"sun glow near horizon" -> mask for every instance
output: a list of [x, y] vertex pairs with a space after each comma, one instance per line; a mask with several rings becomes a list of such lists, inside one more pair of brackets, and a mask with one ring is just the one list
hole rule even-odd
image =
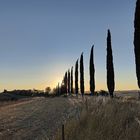
[[7, 1], [2, 1], [0, 5], [1, 12], [0, 17], [1, 17], [0, 28], [0, 62], [1, 66], [0, 79], [0, 91], [6, 90], [23, 89], [44, 89], [48, 86], [55, 88], [59, 83], [61, 84], [64, 74], [71, 66], [75, 66], [75, 62], [82, 52], [84, 52], [85, 83], [85, 91], [89, 91], [89, 57], [91, 46], [95, 45], [94, 53], [95, 61], [95, 74], [96, 78], [95, 82], [96, 90], [107, 90], [106, 81], [106, 36], [108, 27], [110, 28], [112, 36], [112, 43], [115, 78], [115, 90], [134, 89], [138, 89], [136, 78], [134, 55], [134, 47], [133, 43], [134, 33], [134, 22], [133, 24], [135, 5], [136, 0], [131, 1], [125, 0], [110, 1], [105, 3], [98, 0], [77, 1], [73, 0], [68, 1], [58, 0], [60, 1], [38, 0], [22, 1], [14, 0], [15, 2], [9, 0]]
[[[53, 80], [49, 82], [45, 81], [46, 82], [37, 83], [34, 85], [30, 84], [29, 86], [29, 84], [25, 85], [26, 84], [22, 85], [24, 84], [11, 84], [7, 85], [4, 89], [3, 87], [4, 86], [0, 85], [1, 92], [5, 89], [10, 91], [13, 90], [18, 89], [22, 90], [25, 89], [29, 90], [27, 89], [32, 89], [45, 90], [46, 87], [51, 87], [52, 91], [58, 84], [58, 82], [61, 86], [61, 78], [59, 78], [57, 79], [53, 81]], [[125, 83], [123, 82], [121, 83], [116, 83], [115, 90], [115, 91], [120, 90], [138, 90], [138, 88], [137, 84], [136, 84], [129, 82], [128, 85], [125, 81]], [[96, 85], [95, 89], [96, 91], [103, 90], [107, 90], [107, 86], [103, 83], [94, 83], [96, 84], [95, 87]], [[90, 90], [89, 86], [89, 82], [85, 82], [85, 92], [89, 92]], [[79, 86], [79, 93], [80, 91], [80, 84]]]

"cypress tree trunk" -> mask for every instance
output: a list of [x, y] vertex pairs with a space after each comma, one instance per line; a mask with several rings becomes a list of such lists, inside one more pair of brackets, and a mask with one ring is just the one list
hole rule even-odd
[[107, 41], [107, 86], [111, 97], [113, 97], [114, 87], [115, 87], [114, 74], [113, 59], [112, 51], [111, 42], [111, 35], [110, 30], [108, 30]]
[[135, 28], [134, 35], [134, 47], [135, 57], [136, 71], [137, 81], [139, 89], [140, 87], [140, 0], [137, 0], [136, 5], [135, 13], [134, 28]]
[[80, 88], [82, 96], [84, 95], [84, 69], [83, 58], [83, 54], [82, 52], [80, 59]]
[[77, 59], [75, 66], [75, 94], [78, 95], [78, 61]]
[[93, 56], [94, 58], [93, 54], [93, 50], [94, 46], [92, 46], [90, 56], [90, 69], [89, 67], [90, 71], [90, 89], [91, 95], [94, 95], [95, 87], [95, 71], [94, 64], [94, 60]]
[[71, 94], [73, 94], [73, 66], [71, 69]]
[[68, 92], [70, 96], [70, 71], [68, 69]]

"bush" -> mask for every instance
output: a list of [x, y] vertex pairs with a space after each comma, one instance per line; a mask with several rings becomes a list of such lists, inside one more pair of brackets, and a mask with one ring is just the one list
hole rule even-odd
[[108, 96], [110, 94], [106, 91], [102, 90], [100, 90], [98, 94], [102, 96]]

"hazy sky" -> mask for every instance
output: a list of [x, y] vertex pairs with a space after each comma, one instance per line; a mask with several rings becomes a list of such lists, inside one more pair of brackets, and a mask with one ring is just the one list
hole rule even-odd
[[111, 31], [112, 35], [112, 46], [114, 58], [115, 77], [116, 85], [116, 90], [125, 89], [137, 89], [137, 86], [135, 70], [134, 51], [133, 46], [133, 34], [134, 30], [133, 25], [135, 4], [136, 0], [0, 0], [0, 92], [4, 89], [12, 90], [13, 89], [43, 89], [47, 86], [54, 87], [57, 83], [61, 81], [66, 70], [75, 64], [76, 60], [80, 55], [83, 50], [84, 54], [85, 74], [85, 80], [86, 90], [89, 90], [89, 57], [91, 46], [95, 44], [95, 58], [96, 80], [96, 90], [102, 89], [106, 89], [106, 36], [108, 27]]

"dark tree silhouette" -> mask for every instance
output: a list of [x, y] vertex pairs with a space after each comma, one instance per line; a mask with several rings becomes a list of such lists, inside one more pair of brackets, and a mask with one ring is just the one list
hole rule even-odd
[[90, 64], [89, 68], [90, 72], [90, 89], [91, 95], [94, 95], [95, 87], [95, 73], [94, 62], [94, 58], [93, 54], [94, 44], [91, 49], [90, 58]]
[[108, 30], [107, 39], [107, 86], [111, 97], [113, 97], [114, 88], [115, 88], [114, 73], [113, 58], [112, 52], [111, 41], [111, 35], [110, 30]]
[[45, 93], [48, 94], [51, 92], [51, 88], [50, 87], [46, 87], [45, 89]]
[[71, 69], [71, 92], [73, 95], [73, 66]]
[[63, 84], [61, 82], [60, 89], [60, 93], [62, 96], [63, 93], [62, 88]]
[[75, 66], [75, 94], [78, 95], [78, 61], [77, 59]]
[[65, 84], [64, 83], [65, 77], [64, 75], [61, 85], [61, 94], [64, 94], [65, 92]]
[[82, 96], [84, 95], [84, 69], [83, 58], [83, 54], [82, 52], [80, 59], [80, 88]]
[[70, 96], [70, 70], [68, 70], [68, 92]]
[[59, 82], [57, 88], [58, 91], [57, 92], [59, 97], [60, 93], [60, 91]]
[[136, 71], [137, 81], [139, 89], [140, 87], [140, 0], [137, 0], [136, 5], [135, 13], [134, 26], [135, 29], [134, 34], [134, 47], [135, 57]]
[[65, 93], [67, 93], [68, 92], [67, 87], [68, 87], [67, 84], [68, 79], [67, 76], [67, 72], [66, 72], [64, 77], [64, 81]]
[[66, 89], [65, 91], [64, 79], [61, 84], [61, 94], [65, 94], [66, 92], [65, 93]]

